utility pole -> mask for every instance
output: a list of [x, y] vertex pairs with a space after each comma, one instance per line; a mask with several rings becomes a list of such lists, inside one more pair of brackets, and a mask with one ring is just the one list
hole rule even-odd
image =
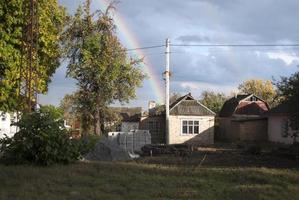
[[169, 136], [169, 86], [170, 70], [169, 71], [170, 63], [170, 40], [168, 39], [166, 39], [166, 53], [165, 51], [166, 57], [166, 71], [164, 72], [165, 76], [165, 97], [166, 115], [166, 144], [168, 144], [170, 143]]

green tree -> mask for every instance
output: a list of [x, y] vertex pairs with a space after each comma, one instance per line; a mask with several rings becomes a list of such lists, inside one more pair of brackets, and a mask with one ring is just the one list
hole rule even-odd
[[218, 114], [220, 111], [223, 105], [227, 98], [223, 93], [216, 93], [212, 91], [203, 91], [201, 95], [201, 98], [200, 102], [208, 108], [212, 110], [214, 112]]
[[126, 50], [121, 44], [118, 39], [115, 32], [115, 25], [110, 13], [114, 8], [111, 4], [104, 13], [102, 10], [95, 13], [90, 13], [90, 1], [87, 0], [84, 6], [84, 10], [80, 5], [75, 15], [70, 21], [65, 34], [65, 45], [67, 57], [69, 61], [68, 66], [68, 76], [77, 80], [78, 90], [77, 92], [79, 109], [81, 109], [81, 123], [83, 129], [88, 128], [87, 123], [92, 122], [93, 130], [94, 134], [100, 135], [103, 124], [103, 114], [108, 105], [116, 101], [123, 102], [127, 102], [131, 99], [136, 97], [136, 87], [140, 87], [144, 76], [141, 70], [137, 68], [142, 60], [128, 58]]
[[19, 75], [19, 68], [21, 57], [21, 43], [23, 22], [22, 17], [23, 17], [22, 10], [22, 0], [3, 0], [0, 4], [0, 109], [5, 111], [10, 110], [18, 105], [18, 99], [17, 95]]
[[[25, 8], [28, 4], [29, 0], [2, 0], [0, 4], [0, 110], [13, 110], [20, 109], [19, 106], [23, 98], [19, 98], [20, 72], [28, 71], [28, 61], [26, 56], [27, 50], [26, 48], [28, 41], [24, 36], [29, 24]], [[38, 30], [36, 34], [38, 35], [37, 46], [37, 53], [34, 59], [38, 64], [32, 77], [33, 77], [30, 84], [32, 85], [36, 83], [36, 87], [39, 93], [43, 93], [47, 92], [48, 84], [52, 75], [60, 64], [61, 52], [60, 43], [61, 35], [66, 19], [66, 13], [64, 8], [59, 5], [57, 0], [38, 0]]]
[[277, 92], [277, 88], [276, 90], [275, 85], [273, 85], [271, 81], [267, 80], [253, 79], [249, 79], [251, 80], [248, 80], [239, 85], [238, 89], [243, 93], [246, 94], [254, 94], [266, 101], [270, 106], [271, 107], [275, 106], [280, 100], [278, 97]]
[[61, 100], [59, 108], [63, 111], [63, 116], [65, 120], [66, 120], [68, 124], [74, 124], [79, 118], [79, 114], [77, 109], [76, 98], [76, 93], [72, 94], [69, 94], [65, 95], [63, 99]]
[[[282, 77], [280, 81], [276, 82], [277, 88], [278, 86], [279, 95], [283, 97], [289, 104], [289, 108], [291, 108], [287, 111], [289, 112], [291, 117], [290, 116], [291, 128], [294, 130], [299, 130], [299, 72], [296, 72], [296, 73], [292, 75], [289, 77]], [[295, 133], [294, 138], [298, 136], [299, 133]]]

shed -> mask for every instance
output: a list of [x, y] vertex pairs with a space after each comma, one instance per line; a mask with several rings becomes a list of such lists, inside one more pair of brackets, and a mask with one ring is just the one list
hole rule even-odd
[[235, 96], [226, 101], [220, 111], [219, 116], [219, 135], [217, 135], [219, 140], [228, 141], [230, 142], [235, 141], [263, 141], [267, 140], [267, 119], [262, 115], [269, 110], [269, 106], [264, 100], [253, 94], [244, 94]]

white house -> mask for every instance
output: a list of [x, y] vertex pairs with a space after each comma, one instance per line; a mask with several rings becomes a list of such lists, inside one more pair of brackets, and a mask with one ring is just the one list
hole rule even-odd
[[[214, 129], [215, 113], [208, 108], [203, 105], [197, 100], [192, 97], [191, 94], [188, 94], [179, 98], [174, 102], [170, 106], [169, 129], [169, 138], [170, 144], [192, 143], [193, 144], [214, 144]], [[140, 128], [143, 130], [149, 130], [151, 134], [152, 143], [165, 143], [165, 106], [161, 107], [156, 107], [156, 110], [150, 106], [149, 115], [142, 117], [140, 124]]]
[[17, 127], [16, 126], [12, 126], [12, 123], [15, 123], [17, 120], [17, 114], [15, 113], [8, 113], [0, 111], [0, 138], [3, 138], [6, 134], [8, 137], [12, 137], [17, 131]]
[[[267, 114], [268, 118], [268, 137], [269, 141], [278, 143], [287, 144], [292, 144], [294, 141], [294, 137], [292, 137], [293, 133], [295, 131], [299, 132], [299, 130], [292, 130], [290, 126], [289, 115], [290, 106], [286, 101], [270, 110]], [[299, 142], [299, 138], [297, 138], [297, 142]]]

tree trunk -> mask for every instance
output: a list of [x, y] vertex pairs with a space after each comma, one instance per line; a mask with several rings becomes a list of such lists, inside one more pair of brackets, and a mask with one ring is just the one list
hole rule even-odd
[[94, 122], [93, 126], [94, 128], [94, 133], [95, 135], [99, 135], [99, 136], [101, 135], [100, 120], [100, 113], [98, 107], [95, 111], [94, 116]]
[[106, 132], [105, 131], [105, 127], [104, 120], [103, 112], [104, 111], [100, 112], [100, 119], [101, 117], [100, 124], [100, 128], [102, 133]]

